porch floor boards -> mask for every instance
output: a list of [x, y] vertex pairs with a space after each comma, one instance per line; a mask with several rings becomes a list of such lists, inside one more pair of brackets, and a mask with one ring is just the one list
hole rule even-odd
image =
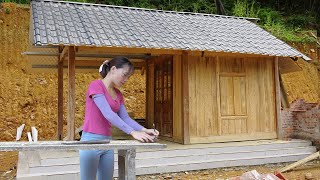
[[[185, 171], [194, 170], [238, 166], [254, 165], [297, 161], [317, 151], [316, 148], [312, 146], [310, 141], [300, 140], [283, 141], [281, 140], [266, 140], [220, 143], [204, 144], [184, 145], [160, 140], [160, 143], [167, 144], [167, 148], [158, 150], [154, 149], [146, 150], [137, 149], [136, 160], [136, 174], [138, 175]], [[46, 180], [57, 179], [61, 180], [68, 179], [79, 179], [79, 159], [78, 152], [74, 151], [63, 152], [53, 151], [47, 152], [19, 152], [17, 179], [24, 180]], [[117, 152], [115, 152], [115, 170], [114, 175], [118, 177], [117, 158]]]

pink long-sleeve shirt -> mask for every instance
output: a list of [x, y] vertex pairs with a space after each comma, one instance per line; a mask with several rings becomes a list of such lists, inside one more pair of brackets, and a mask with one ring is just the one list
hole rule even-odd
[[122, 93], [117, 89], [116, 90], [117, 97], [115, 101], [108, 92], [103, 83], [102, 80], [95, 80], [90, 84], [86, 94], [86, 105], [85, 118], [84, 122], [83, 131], [107, 136], [111, 136], [112, 125], [114, 125], [129, 135], [133, 130], [141, 130], [143, 127], [130, 118], [127, 113], [124, 104]]

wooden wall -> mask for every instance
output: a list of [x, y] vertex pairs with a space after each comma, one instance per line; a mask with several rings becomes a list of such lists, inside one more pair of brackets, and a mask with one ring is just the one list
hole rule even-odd
[[[277, 138], [276, 128], [277, 122], [275, 84], [275, 58], [271, 57], [234, 57], [222, 56], [204, 57], [194, 54], [183, 53], [182, 55], [173, 55], [173, 136], [171, 140], [185, 144], [235, 141]], [[147, 77], [147, 122], [149, 126], [154, 122], [154, 65], [155, 59], [148, 60]]]
[[252, 58], [245, 57], [241, 58], [235, 57], [210, 57], [188, 56], [188, 63], [189, 112], [189, 129], [190, 143], [196, 143], [219, 142], [243, 140], [276, 138], [275, 86], [274, 79], [274, 58]]
[[181, 82], [182, 76], [182, 64], [181, 57], [180, 55], [177, 55], [173, 56], [173, 109], [173, 140], [177, 142], [183, 142], [183, 128], [182, 103], [182, 80]]
[[154, 87], [154, 80], [155, 82], [154, 75], [154, 66], [155, 58], [153, 58], [147, 61], [146, 78], [146, 117], [146, 125], [148, 128], [152, 128], [152, 124], [154, 123]]
[[217, 119], [218, 115], [217, 98], [216, 68], [216, 62], [215, 58], [210, 58], [190, 57], [188, 62], [189, 78], [189, 132], [190, 136], [204, 137], [207, 136], [218, 135], [218, 123]]

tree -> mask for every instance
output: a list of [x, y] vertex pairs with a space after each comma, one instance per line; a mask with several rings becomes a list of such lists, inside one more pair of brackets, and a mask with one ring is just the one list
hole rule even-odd
[[215, 0], [215, 3], [217, 11], [216, 13], [220, 15], [226, 15], [226, 13], [224, 7], [224, 6], [221, 0]]

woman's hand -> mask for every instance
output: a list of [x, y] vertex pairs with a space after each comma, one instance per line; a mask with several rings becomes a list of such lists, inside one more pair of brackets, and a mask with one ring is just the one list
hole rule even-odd
[[149, 135], [148, 133], [141, 131], [132, 131], [131, 134], [133, 137], [133, 138], [142, 142], [153, 142], [154, 138], [154, 137]]
[[144, 128], [140, 131], [142, 131], [150, 135], [156, 136], [156, 138], [159, 134], [159, 131], [155, 129], [148, 129]]

